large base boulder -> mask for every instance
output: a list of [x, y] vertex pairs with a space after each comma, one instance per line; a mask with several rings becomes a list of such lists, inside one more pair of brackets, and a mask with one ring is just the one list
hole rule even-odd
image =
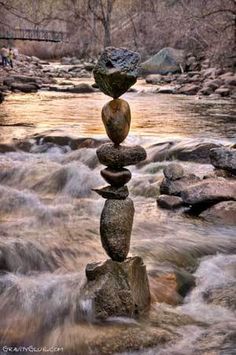
[[141, 64], [141, 70], [142, 70], [144, 74], [164, 74], [180, 72], [185, 68], [185, 55], [183, 50], [174, 49], [174, 48], [167, 47], [160, 50], [157, 54], [153, 56], [149, 59]]
[[115, 316], [136, 317], [144, 314], [149, 310], [150, 302], [150, 293], [148, 280], [145, 266], [142, 259], [138, 257], [127, 258], [123, 263], [108, 260], [102, 263], [96, 263], [88, 264], [86, 268], [87, 283], [84, 286], [82, 292], [82, 297], [86, 300], [92, 300], [93, 310], [96, 319], [104, 319]]
[[210, 153], [210, 157], [212, 165], [219, 169], [224, 169], [236, 175], [236, 149], [232, 149], [223, 147], [219, 148], [211, 149]]

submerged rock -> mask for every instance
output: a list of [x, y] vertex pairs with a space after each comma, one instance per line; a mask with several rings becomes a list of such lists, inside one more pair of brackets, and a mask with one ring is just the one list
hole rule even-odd
[[108, 137], [117, 145], [124, 141], [127, 136], [129, 132], [131, 120], [131, 114], [129, 104], [124, 100], [119, 99], [115, 99], [105, 104], [102, 110], [102, 118]]
[[169, 209], [173, 209], [181, 207], [183, 205], [183, 201], [181, 197], [176, 196], [164, 195], [160, 195], [157, 199], [157, 204], [162, 208]]
[[183, 177], [184, 175], [184, 171], [183, 167], [179, 164], [175, 163], [172, 163], [165, 167], [163, 171], [164, 175], [167, 179], [172, 180], [172, 181], [177, 180]]
[[104, 198], [107, 199], [115, 199], [122, 200], [127, 198], [129, 194], [129, 192], [127, 186], [123, 186], [118, 188], [110, 186], [107, 186], [100, 189], [91, 189], [94, 191]]
[[209, 179], [203, 180], [193, 185], [182, 191], [181, 196], [184, 202], [191, 205], [200, 204], [209, 204], [229, 200], [236, 200], [236, 181], [232, 182], [226, 180], [222, 178], [218, 178], [214, 179]]
[[149, 310], [150, 302], [150, 293], [148, 280], [145, 266], [142, 259], [136, 256], [137, 257], [129, 258], [121, 263], [116, 261], [108, 260], [103, 263], [98, 263], [88, 264], [86, 268], [87, 283], [86, 283], [82, 292], [85, 299], [92, 299], [95, 318], [100, 319], [117, 316], [134, 317], [144, 314]]
[[116, 169], [122, 168], [122, 167], [131, 165], [135, 165], [141, 161], [146, 159], [146, 152], [144, 148], [140, 146], [134, 146], [130, 147], [120, 146], [116, 147], [112, 144], [107, 143], [109, 144], [104, 144], [100, 147], [97, 150], [97, 155], [100, 162], [102, 164], [109, 167]]
[[236, 201], [225, 201], [218, 203], [201, 213], [200, 216], [201, 217], [208, 221], [212, 222], [217, 223], [217, 222], [223, 224], [236, 225]]
[[236, 174], [236, 149], [232, 149], [223, 147], [219, 148], [211, 149], [210, 154], [211, 163], [217, 168], [222, 169], [224, 169], [231, 172], [231, 173]]
[[128, 183], [131, 178], [131, 172], [127, 169], [123, 168], [125, 169], [116, 170], [107, 168], [101, 171], [101, 175], [105, 180], [106, 182], [115, 187], [120, 187]]
[[138, 74], [138, 64], [140, 60], [139, 54], [124, 48], [120, 48], [108, 47], [104, 51], [98, 61], [93, 71], [94, 76], [95, 80], [101, 91], [105, 94], [114, 98], [118, 98], [128, 90], [131, 86], [135, 84]]
[[110, 199], [106, 201], [101, 215], [100, 228], [101, 239], [103, 247], [108, 255], [112, 260], [119, 261], [123, 261], [127, 256], [129, 252], [131, 234], [134, 214], [134, 205], [131, 199], [128, 198], [124, 200]]
[[234, 310], [235, 312], [236, 308], [236, 283], [230, 283], [230, 284], [219, 287], [206, 291], [203, 295], [204, 300], [208, 303], [210, 303]]

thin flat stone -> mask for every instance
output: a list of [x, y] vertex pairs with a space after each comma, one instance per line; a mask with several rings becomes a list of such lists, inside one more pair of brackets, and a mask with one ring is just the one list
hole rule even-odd
[[104, 187], [99, 189], [93, 189], [93, 191], [94, 191], [104, 198], [107, 199], [119, 199], [117, 200], [125, 199], [128, 197], [129, 193], [127, 186], [123, 186], [119, 188], [113, 187], [109, 185], [109, 186]]
[[101, 175], [105, 180], [107, 183], [115, 187], [119, 187], [123, 186], [129, 182], [131, 178], [131, 172], [127, 169], [116, 170], [108, 168], [101, 170]]
[[121, 48], [108, 47], [104, 51], [100, 57], [93, 71], [94, 78], [96, 83], [100, 89], [103, 93], [114, 98], [118, 98], [127, 91], [131, 86], [135, 84], [138, 74], [138, 65], [140, 61], [140, 55], [137, 53], [129, 50], [125, 48]]
[[101, 164], [116, 169], [122, 168], [122, 167], [131, 165], [135, 165], [142, 161], [146, 159], [146, 152], [144, 148], [140, 146], [134, 146], [130, 147], [124, 146], [119, 145], [121, 146], [116, 147], [112, 144], [107, 143], [109, 144], [104, 144], [97, 149], [96, 153], [99, 160]]

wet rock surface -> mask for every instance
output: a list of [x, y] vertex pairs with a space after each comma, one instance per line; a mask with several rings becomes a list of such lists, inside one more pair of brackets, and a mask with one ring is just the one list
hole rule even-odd
[[101, 91], [105, 94], [114, 98], [118, 98], [128, 90], [135, 83], [137, 79], [138, 73], [137, 67], [140, 60], [140, 57], [138, 53], [130, 51], [124, 48], [120, 48], [108, 47], [102, 54], [97, 63], [93, 71], [94, 78]]
[[126, 184], [130, 181], [131, 177], [132, 176], [130, 171], [127, 169], [114, 170], [109, 168], [108, 168], [101, 170], [101, 175], [105, 180], [108, 183], [112, 186], [116, 187], [120, 187]]
[[216, 223], [220, 223], [230, 225], [236, 225], [236, 201], [225, 201], [218, 203], [206, 210], [201, 213], [200, 216], [201, 217], [210, 222]]
[[112, 260], [108, 260], [103, 263], [98, 263], [88, 264], [86, 268], [86, 274], [88, 282], [86, 283], [83, 292], [85, 298], [92, 300], [96, 319], [106, 319], [107, 317], [124, 316], [133, 317], [143, 315], [149, 310], [150, 304], [150, 293], [146, 269], [142, 259], [139, 257], [133, 257], [121, 262], [117, 262]]
[[183, 201], [181, 197], [176, 196], [164, 195], [160, 195], [157, 199], [157, 203], [159, 207], [166, 209], [175, 209], [180, 207], [183, 206]]
[[161, 194], [172, 195], [180, 196], [182, 192], [183, 191], [188, 187], [189, 187], [196, 183], [201, 181], [201, 179], [195, 175], [193, 174], [188, 174], [177, 180], [174, 180], [174, 181], [164, 178], [162, 182], [161, 181], [160, 190]]
[[100, 231], [102, 244], [106, 252], [111, 259], [117, 261], [124, 261], [127, 256], [129, 251], [131, 234], [134, 214], [134, 208], [133, 201], [129, 198], [122, 200], [110, 199], [106, 201], [104, 207], [102, 211], [100, 225]]
[[135, 165], [142, 161], [146, 159], [146, 152], [144, 148], [140, 146], [131, 146], [133, 147], [123, 146], [116, 147], [112, 144], [108, 143], [103, 145], [97, 149], [97, 155], [100, 162], [100, 163], [104, 165], [115, 169], [125, 167], [123, 166]]
[[236, 181], [228, 181], [222, 178], [218, 178], [214, 179], [207, 179], [194, 184], [181, 192], [181, 196], [184, 202], [191, 205], [200, 204], [209, 204], [227, 200], [236, 200]]
[[131, 120], [131, 114], [129, 104], [124, 100], [119, 99], [115, 99], [105, 104], [102, 110], [102, 118], [108, 137], [117, 145], [124, 141], [127, 136], [129, 132]]
[[224, 169], [236, 175], [236, 149], [232, 149], [223, 147], [219, 148], [211, 149], [210, 153], [210, 157], [212, 165], [219, 169]]
[[165, 179], [173, 180], [171, 181], [177, 180], [183, 177], [184, 175], [184, 171], [183, 167], [179, 164], [175, 163], [170, 163], [172, 164], [168, 164], [168, 166], [163, 170], [164, 176], [167, 178]]

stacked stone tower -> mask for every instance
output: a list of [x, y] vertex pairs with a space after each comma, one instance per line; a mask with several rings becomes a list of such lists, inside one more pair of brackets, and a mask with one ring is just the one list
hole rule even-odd
[[136, 82], [138, 73], [139, 54], [123, 48], [114, 48], [110, 47], [105, 49], [94, 69], [94, 78], [101, 91], [113, 98], [102, 108], [102, 119], [108, 136], [112, 142], [104, 144], [97, 149], [97, 155], [100, 163], [106, 166], [101, 172], [102, 177], [110, 185], [94, 190], [106, 200], [101, 216], [100, 225], [100, 231], [102, 244], [110, 259], [103, 263], [96, 263], [88, 264], [86, 268], [87, 283], [84, 290], [87, 298], [93, 299], [96, 317], [105, 318], [109, 316], [131, 316], [143, 313], [149, 308], [150, 296], [148, 280], [145, 265], [140, 257], [126, 258], [129, 252], [134, 213], [134, 203], [129, 197], [129, 192], [126, 185], [131, 178], [131, 173], [125, 166], [134, 165], [146, 158], [146, 151], [140, 146], [130, 146], [121, 145], [129, 133], [131, 120], [131, 114], [128, 102], [118, 98], [123, 94]]

